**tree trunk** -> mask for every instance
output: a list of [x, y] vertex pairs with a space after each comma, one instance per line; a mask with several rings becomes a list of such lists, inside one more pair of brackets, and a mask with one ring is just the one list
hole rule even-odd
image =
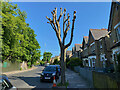
[[61, 48], [61, 84], [65, 84], [65, 64], [64, 59], [64, 55], [65, 51], [64, 53], [65, 49], [63, 48]]

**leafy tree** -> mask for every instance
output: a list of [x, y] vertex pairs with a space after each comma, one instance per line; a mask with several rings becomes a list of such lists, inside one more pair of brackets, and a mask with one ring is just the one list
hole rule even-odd
[[51, 52], [44, 52], [43, 55], [43, 61], [48, 61], [46, 62], [50, 61], [52, 54]]
[[1, 16], [2, 20], [2, 41], [3, 39], [2, 46], [2, 59], [3, 61], [8, 60], [13, 62], [17, 61], [21, 62], [23, 61], [27, 61], [29, 66], [33, 66], [31, 65], [38, 60], [39, 60], [41, 55], [40, 54], [40, 47], [38, 42], [35, 37], [37, 36], [34, 34], [34, 30], [33, 30], [28, 26], [30, 25], [26, 23], [25, 20], [27, 17], [26, 13], [24, 11], [22, 12], [17, 6], [17, 4], [15, 4], [7, 2], [2, 2], [2, 15], [1, 13], [2, 17]]

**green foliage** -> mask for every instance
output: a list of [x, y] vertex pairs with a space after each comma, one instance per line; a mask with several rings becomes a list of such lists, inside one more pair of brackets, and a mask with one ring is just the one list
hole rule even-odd
[[68, 80], [67, 82], [64, 83], [66, 84], [59, 83], [57, 84], [58, 88], [60, 86], [65, 86], [67, 88], [69, 84]]
[[68, 62], [71, 60], [67, 58], [66, 58], [66, 65], [68, 68]]
[[53, 63], [54, 65], [59, 64], [59, 62], [57, 58], [53, 60], [55, 61]]
[[44, 52], [43, 57], [43, 61], [50, 61], [52, 54], [51, 52]]
[[68, 60], [67, 66], [70, 67], [71, 67], [71, 70], [72, 68], [73, 70], [74, 66], [79, 66], [83, 67], [83, 64], [81, 59], [77, 58], [71, 58], [69, 62]]
[[27, 15], [26, 14], [23, 10], [23, 13], [17, 6], [17, 4], [15, 4], [7, 2], [2, 2], [2, 40], [3, 38], [2, 47], [2, 59], [3, 61], [8, 60], [13, 62], [18, 61], [18, 62], [27, 61], [30, 66], [35, 62], [40, 59], [40, 49], [39, 51], [40, 47], [39, 44], [35, 37], [37, 36], [34, 33], [34, 29], [33, 31], [25, 21]]
[[45, 62], [41, 60], [39, 61], [40, 65], [44, 65], [45, 63]]
[[22, 70], [21, 66], [20, 69], [21, 70]]

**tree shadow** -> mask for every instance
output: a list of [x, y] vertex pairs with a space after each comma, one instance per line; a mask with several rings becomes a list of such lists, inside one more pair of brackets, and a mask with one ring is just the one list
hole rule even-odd
[[[41, 82], [40, 80], [40, 76], [35, 77], [31, 77], [17, 76], [11, 76], [9, 79], [17, 80], [20, 79], [22, 80], [30, 86], [32, 86], [36, 88], [51, 88], [52, 87], [52, 83], [48, 82]], [[41, 73], [36, 73], [39, 74]], [[21, 86], [21, 88], [22, 88], [22, 87]]]

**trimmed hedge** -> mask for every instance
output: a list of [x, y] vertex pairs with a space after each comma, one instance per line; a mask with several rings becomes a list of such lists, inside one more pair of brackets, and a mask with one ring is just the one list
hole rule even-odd
[[83, 64], [81, 59], [79, 58], [71, 58], [69, 62], [68, 60], [67, 67], [69, 67], [73, 70], [74, 70], [74, 66], [79, 66], [83, 67]]

